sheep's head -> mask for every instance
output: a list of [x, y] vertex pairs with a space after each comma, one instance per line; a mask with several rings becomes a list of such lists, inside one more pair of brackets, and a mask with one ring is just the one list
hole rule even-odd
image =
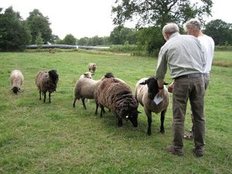
[[15, 86], [16, 87], [14, 87], [10, 90], [14, 91], [12, 92], [16, 94], [20, 91], [20, 88]]
[[59, 75], [58, 75], [56, 70], [51, 70], [48, 72], [49, 76], [54, 84], [58, 84], [57, 83], [59, 79]]
[[[148, 87], [148, 96], [150, 99], [154, 99], [155, 95], [159, 92], [158, 82], [156, 77], [154, 76], [153, 76], [149, 78], [143, 82], [140, 83], [140, 85], [147, 85]], [[167, 85], [167, 83], [163, 83], [166, 85]]]
[[123, 103], [123, 106], [120, 106], [120, 109], [117, 111], [119, 111], [118, 115], [127, 120], [130, 120], [133, 126], [136, 127], [138, 126], [138, 115], [140, 112], [136, 109], [138, 108], [138, 104], [136, 100], [134, 101], [137, 103]]
[[84, 78], [87, 78], [92, 79], [92, 75], [94, 75], [90, 72], [85, 72], [84, 74]]
[[106, 78], [114, 78], [114, 77], [113, 73], [109, 72], [108, 72], [103, 76]]

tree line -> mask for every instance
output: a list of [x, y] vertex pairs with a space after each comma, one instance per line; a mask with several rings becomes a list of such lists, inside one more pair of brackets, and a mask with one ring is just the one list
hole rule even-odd
[[[168, 22], [172, 21], [177, 23], [182, 28], [184, 22], [191, 18], [197, 17], [199, 19], [204, 23], [204, 33], [205, 33], [213, 37], [216, 45], [232, 45], [232, 24], [223, 21], [219, 19], [211, 21], [207, 23], [204, 22], [204, 17], [211, 15], [212, 1], [210, 0], [205, 1], [203, 0], [200, 6], [198, 4], [188, 0], [183, 1], [179, 0], [174, 1], [172, 0], [124, 0], [115, 2], [115, 6], [112, 7], [112, 14], [115, 15], [113, 20], [115, 27], [110, 34], [110, 36], [102, 37], [95, 36], [90, 38], [89, 37], [85, 37], [78, 39], [71, 34], [67, 34], [64, 39], [60, 39], [59, 36], [53, 34], [50, 25], [49, 18], [44, 16], [38, 9], [34, 9], [25, 20], [22, 19], [19, 13], [14, 11], [12, 7], [6, 9], [0, 8], [0, 51], [17, 51], [24, 50], [28, 44], [33, 44], [40, 45], [50, 43], [58, 44], [81, 45], [93, 46], [100, 45], [136, 45], [138, 49], [145, 50], [148, 54], [152, 54], [164, 44], [164, 42], [161, 31], [162, 27]], [[125, 22], [131, 20], [137, 22], [137, 23], [135, 28], [130, 28], [124, 27]]]

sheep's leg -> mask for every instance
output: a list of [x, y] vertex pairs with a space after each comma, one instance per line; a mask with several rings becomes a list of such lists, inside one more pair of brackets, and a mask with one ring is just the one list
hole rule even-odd
[[99, 106], [97, 102], [96, 103], [95, 115], [97, 115], [98, 111], [98, 106]]
[[51, 103], [51, 93], [49, 91], [49, 103]]
[[41, 100], [41, 90], [39, 90], [39, 100]]
[[123, 121], [121, 117], [118, 117], [118, 127], [122, 127], [123, 125]]
[[105, 114], [104, 110], [104, 106], [100, 105], [101, 109], [100, 116], [101, 118], [104, 112]]
[[152, 115], [151, 111], [145, 110], [146, 116], [147, 114], [147, 118], [148, 126], [147, 133], [150, 137], [151, 133], [151, 129], [152, 119]]
[[44, 104], [46, 100], [46, 92], [42, 93], [44, 94]]
[[166, 110], [165, 110], [161, 112], [161, 116], [160, 119], [161, 123], [160, 128], [160, 133], [165, 133], [164, 124], [165, 116]]
[[86, 98], [81, 98], [84, 109], [86, 110], [85, 99]]

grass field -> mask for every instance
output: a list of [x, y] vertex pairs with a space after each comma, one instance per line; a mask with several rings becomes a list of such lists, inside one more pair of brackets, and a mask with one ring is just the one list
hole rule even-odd
[[[44, 52], [38, 53], [0, 53], [0, 173], [21, 173], [25, 174], [44, 173], [108, 173], [112, 174], [121, 173], [155, 174], [180, 173], [188, 174], [192, 173], [225, 174], [232, 173], [232, 133], [231, 128], [232, 122], [231, 111], [232, 93], [232, 52], [216, 52], [215, 56], [210, 85], [206, 94], [205, 101], [206, 127], [206, 149], [204, 158], [195, 158], [192, 153], [193, 141], [184, 140], [185, 157], [179, 157], [166, 153], [164, 149], [172, 142], [172, 115], [170, 103], [166, 116], [165, 125], [166, 133], [163, 135], [159, 133], [159, 116], [153, 113], [152, 136], [146, 136], [147, 122], [146, 117], [142, 107], [140, 106], [139, 126], [135, 129], [130, 122], [125, 122], [122, 128], [117, 127], [115, 119], [109, 111], [102, 117], [94, 115], [95, 103], [91, 99], [87, 103], [86, 111], [78, 100], [76, 108], [72, 108], [73, 94], [73, 89], [76, 81], [83, 72], [87, 71], [87, 63], [96, 62], [98, 67], [94, 79], [98, 79], [107, 72], [111, 72], [128, 83], [133, 90], [137, 80], [143, 77], [153, 75], [157, 61], [155, 58], [136, 57], [106, 53], [78, 52], [58, 52], [53, 54]], [[60, 76], [57, 92], [52, 94], [52, 104], [44, 103], [39, 100], [38, 92], [34, 83], [35, 76], [38, 71], [44, 69], [57, 69]], [[12, 69], [20, 69], [25, 77], [22, 94], [15, 95], [10, 92], [9, 76]], [[191, 128], [190, 113], [188, 109], [184, 128], [187, 130]], [[168, 73], [166, 82], [172, 82]]]

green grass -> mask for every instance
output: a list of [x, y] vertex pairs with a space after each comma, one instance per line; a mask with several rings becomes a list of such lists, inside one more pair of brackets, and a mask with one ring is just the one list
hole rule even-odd
[[[232, 85], [232, 67], [213, 66], [211, 81], [205, 98], [206, 118], [206, 149], [204, 158], [195, 158], [192, 153], [193, 141], [184, 141], [185, 156], [181, 157], [174, 156], [165, 152], [164, 148], [172, 143], [172, 115], [170, 103], [166, 117], [165, 124], [166, 133], [163, 135], [158, 132], [160, 123], [158, 115], [153, 114], [152, 133], [151, 137], [146, 135], [147, 123], [146, 117], [142, 107], [140, 106], [139, 126], [135, 129], [130, 122], [125, 122], [122, 128], [117, 127], [115, 118], [108, 112], [102, 117], [94, 115], [95, 104], [91, 99], [87, 104], [87, 110], [84, 110], [79, 100], [75, 108], [72, 108], [73, 94], [73, 89], [76, 81], [83, 72], [87, 71], [88, 62], [96, 62], [98, 67], [94, 79], [98, 79], [107, 72], [111, 72], [128, 83], [133, 90], [138, 79], [155, 74], [154, 73], [157, 60], [153, 58], [141, 57], [135, 57], [105, 53], [79, 52], [59, 52], [51, 54], [45, 52], [35, 53], [0, 53], [0, 60], [0, 173], [70, 173], [139, 173], [147, 173], [152, 174], [159, 173], [209, 173], [231, 173], [232, 159], [231, 103], [232, 99], [231, 89]], [[38, 92], [34, 83], [35, 75], [39, 70], [56, 68], [60, 76], [57, 92], [52, 94], [52, 104], [44, 103], [39, 100]], [[25, 77], [23, 87], [24, 91], [17, 96], [10, 92], [9, 76], [12, 69], [21, 69]], [[232, 62], [232, 52], [215, 52], [215, 61], [225, 61]], [[190, 114], [188, 109], [185, 125], [186, 130], [191, 127]], [[170, 76], [167, 75], [166, 81], [171, 82]]]

